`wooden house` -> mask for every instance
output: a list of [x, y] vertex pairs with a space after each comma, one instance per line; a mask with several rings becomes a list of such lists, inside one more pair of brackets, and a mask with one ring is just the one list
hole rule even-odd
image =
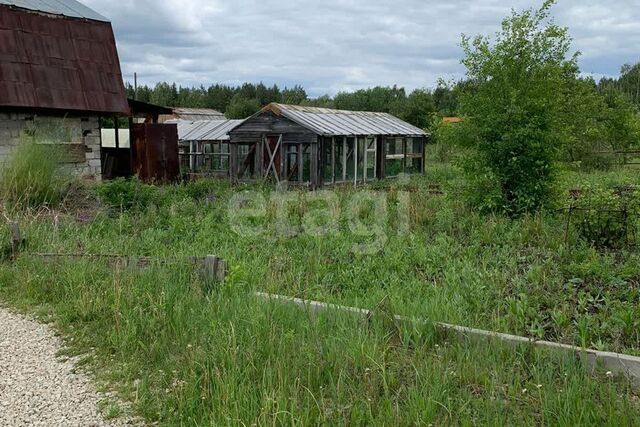
[[406, 174], [419, 174], [424, 172], [425, 143], [428, 136], [426, 132], [387, 113], [357, 112], [298, 106], [285, 105], [273, 103], [235, 127], [230, 131], [231, 165], [231, 177], [237, 181], [246, 181], [272, 178], [278, 183], [285, 182], [317, 188], [327, 185], [346, 183], [356, 184]]
[[63, 145], [63, 161], [71, 172], [81, 176], [100, 179], [102, 174], [100, 117], [127, 116], [129, 112], [113, 30], [110, 21], [76, 0], [37, 1], [33, 0], [0, 0], [0, 168], [22, 141], [23, 134], [40, 130], [47, 134], [54, 132], [60, 135], [60, 141], [52, 141]]

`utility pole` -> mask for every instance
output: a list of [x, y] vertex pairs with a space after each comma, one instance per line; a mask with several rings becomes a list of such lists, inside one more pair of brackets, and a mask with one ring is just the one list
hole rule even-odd
[[138, 101], [137, 100], [138, 87], [137, 80], [137, 72], [134, 72], [134, 100]]

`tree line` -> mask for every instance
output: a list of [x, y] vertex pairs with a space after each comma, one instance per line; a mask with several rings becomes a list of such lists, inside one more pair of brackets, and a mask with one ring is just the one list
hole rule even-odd
[[350, 92], [341, 92], [332, 97], [327, 95], [311, 99], [304, 88], [298, 85], [281, 89], [277, 85], [269, 86], [262, 83], [255, 84], [247, 83], [240, 86], [217, 84], [206, 87], [182, 87], [173, 83], [161, 82], [152, 87], [146, 85], [140, 86], [136, 90], [130, 83], [126, 83], [127, 95], [140, 101], [166, 106], [192, 108], [205, 108], [214, 109], [224, 113], [229, 119], [242, 119], [250, 116], [269, 103], [276, 102], [288, 104], [320, 107], [356, 111], [369, 111], [390, 113], [420, 128], [429, 128], [434, 114], [444, 116], [455, 115], [458, 109], [458, 95], [464, 84], [450, 84], [440, 83], [436, 89], [417, 89], [408, 93], [403, 87], [377, 87]]

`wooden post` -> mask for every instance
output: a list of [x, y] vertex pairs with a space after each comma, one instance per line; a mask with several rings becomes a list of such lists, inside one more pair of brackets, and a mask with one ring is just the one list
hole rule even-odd
[[119, 118], [118, 116], [114, 116], [115, 139], [115, 148], [118, 149], [120, 148], [119, 129]]
[[9, 222], [9, 228], [11, 236], [12, 260], [14, 262], [17, 258], [20, 247], [22, 243], [22, 239], [20, 230], [18, 222]]
[[204, 274], [207, 279], [214, 280], [218, 282], [223, 282], [225, 279], [227, 274], [225, 261], [213, 255], [210, 255], [205, 258], [204, 263]]
[[568, 245], [569, 234], [572, 216], [574, 208], [574, 203], [573, 200], [570, 204], [567, 214], [566, 223], [565, 225], [564, 242], [566, 248]]

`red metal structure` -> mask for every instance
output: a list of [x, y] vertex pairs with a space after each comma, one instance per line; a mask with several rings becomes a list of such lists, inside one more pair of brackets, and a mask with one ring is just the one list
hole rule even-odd
[[131, 128], [132, 152], [132, 169], [134, 174], [143, 181], [149, 183], [160, 183], [173, 182], [179, 178], [180, 172], [177, 125], [144, 123], [146, 124], [133, 124]]
[[0, 107], [53, 110], [62, 110], [69, 112], [125, 114], [129, 112], [113, 31], [109, 22], [36, 13], [0, 3]]

